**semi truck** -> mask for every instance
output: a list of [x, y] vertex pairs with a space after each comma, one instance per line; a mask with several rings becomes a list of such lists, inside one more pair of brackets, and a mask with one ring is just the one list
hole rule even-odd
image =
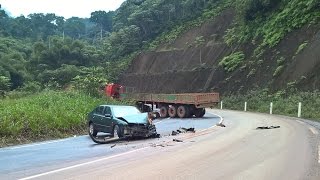
[[135, 92], [134, 88], [127, 87], [117, 84], [106, 84], [105, 89], [106, 95], [115, 99], [131, 100], [135, 102], [137, 107], [143, 112], [149, 112], [153, 111], [155, 106], [159, 111], [159, 116], [162, 118], [170, 117], [173, 118], [179, 117], [180, 118], [189, 118], [194, 116], [201, 119], [205, 114], [205, 108], [214, 107], [220, 102], [219, 93], [214, 92], [210, 93], [191, 93], [169, 94], [145, 93], [139, 93]]

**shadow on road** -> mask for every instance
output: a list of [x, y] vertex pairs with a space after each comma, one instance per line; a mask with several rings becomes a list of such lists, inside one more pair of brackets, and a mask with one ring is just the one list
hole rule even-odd
[[95, 146], [105, 144], [117, 144], [126, 142], [139, 141], [143, 141], [145, 140], [155, 138], [153, 137], [130, 137], [118, 138], [114, 138], [107, 135], [102, 135], [95, 137], [91, 137], [91, 139], [97, 144], [93, 144], [90, 146]]

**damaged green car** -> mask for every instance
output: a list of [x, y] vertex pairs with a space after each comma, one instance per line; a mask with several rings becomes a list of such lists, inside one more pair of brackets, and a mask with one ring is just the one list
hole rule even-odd
[[127, 106], [105, 105], [100, 105], [88, 114], [88, 131], [90, 136], [94, 142], [98, 143], [101, 141], [97, 141], [98, 133], [103, 133], [110, 137], [118, 138], [131, 137], [149, 137], [156, 136], [157, 134], [155, 126], [149, 121], [148, 117], [148, 113], [141, 113], [136, 107], [132, 106]]

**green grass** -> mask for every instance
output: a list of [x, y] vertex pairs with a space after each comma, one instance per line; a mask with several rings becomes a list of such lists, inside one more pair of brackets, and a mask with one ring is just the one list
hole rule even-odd
[[296, 55], [297, 55], [301, 52], [307, 47], [308, 43], [309, 42], [305, 42], [301, 44], [298, 48], [295, 54]]
[[269, 113], [270, 102], [273, 102], [273, 114], [277, 114], [295, 117], [297, 117], [298, 109], [298, 103], [301, 102], [302, 104], [302, 118], [311, 119], [315, 120], [320, 121], [320, 112], [318, 109], [320, 106], [320, 92], [303, 92], [295, 93], [291, 95], [287, 95], [283, 92], [270, 95], [263, 91], [255, 92], [246, 95], [234, 95], [222, 97], [224, 109], [239, 110], [243, 111], [244, 107], [244, 103], [247, 102], [248, 104], [247, 110], [254, 112]]
[[1, 101], [0, 108], [0, 146], [10, 143], [15, 144], [32, 141], [34, 140], [60, 138], [77, 134], [82, 134], [86, 132], [86, 114], [99, 104], [107, 103], [108, 104], [118, 104], [121, 102], [109, 99], [96, 98], [77, 92], [59, 92], [49, 91], [47, 92], [42, 92], [38, 94], [26, 96], [27, 97], [10, 99], [10, 98], [0, 100]]
[[[320, 17], [320, 11], [318, 10], [319, 2], [316, 0], [292, 0], [288, 1], [282, 1], [274, 8], [269, 10], [265, 9], [268, 13], [256, 15], [254, 19], [250, 20], [244, 20], [243, 14], [238, 13], [238, 17], [234, 24], [234, 27], [228, 29], [224, 37], [225, 41], [228, 45], [232, 45], [241, 44], [248, 42], [253, 42], [258, 43], [263, 47], [274, 47], [289, 33], [306, 25], [318, 24]], [[238, 1], [233, 1], [236, 7], [240, 5], [244, 2], [240, 0]], [[259, 58], [260, 52], [256, 52], [257, 58]], [[262, 43], [260, 44], [260, 40]]]
[[244, 56], [243, 52], [240, 51], [238, 52], [233, 53], [228, 56], [224, 57], [219, 63], [220, 64], [218, 65], [223, 67], [225, 71], [230, 72], [231, 72], [237, 69], [241, 64], [245, 58], [245, 54]]

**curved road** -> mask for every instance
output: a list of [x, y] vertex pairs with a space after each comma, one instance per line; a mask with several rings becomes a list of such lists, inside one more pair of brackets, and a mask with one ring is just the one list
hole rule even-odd
[[[304, 121], [291, 118], [261, 114], [230, 111], [207, 110], [211, 113], [221, 115], [224, 119], [225, 128], [219, 127], [210, 127], [218, 122], [221, 118], [210, 115], [203, 119], [190, 119], [186, 120], [166, 119], [156, 124], [158, 130], [164, 137], [157, 139], [141, 140], [129, 142], [121, 142], [105, 145], [94, 145], [87, 136], [67, 139], [55, 142], [5, 148], [0, 150], [0, 179], [320, 179], [320, 169], [319, 130]], [[195, 127], [198, 132], [181, 134], [177, 136], [165, 136], [180, 127]], [[259, 126], [273, 126], [281, 126], [277, 129], [255, 130]], [[184, 142], [176, 142], [172, 139], [182, 140]]]

